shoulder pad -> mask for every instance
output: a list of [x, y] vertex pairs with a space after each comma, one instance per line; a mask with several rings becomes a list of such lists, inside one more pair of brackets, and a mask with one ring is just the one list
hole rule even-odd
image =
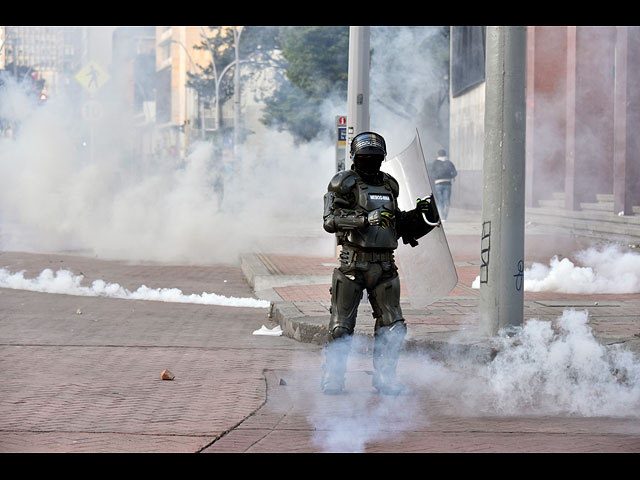
[[341, 193], [343, 194], [348, 192], [354, 187], [356, 183], [355, 174], [352, 170], [343, 170], [334, 175], [334, 176], [329, 183], [328, 187], [328, 191], [332, 191], [337, 193]]
[[384, 175], [384, 179], [385, 183], [387, 183], [396, 197], [399, 195], [399, 184], [396, 179], [389, 174], [383, 171]]

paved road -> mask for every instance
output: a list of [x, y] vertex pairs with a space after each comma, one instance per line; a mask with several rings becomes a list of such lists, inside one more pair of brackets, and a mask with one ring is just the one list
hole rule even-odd
[[[497, 398], [488, 387], [482, 369], [439, 362], [421, 353], [403, 356], [401, 371], [409, 390], [404, 396], [390, 398], [376, 395], [370, 385], [371, 358], [365, 351], [350, 358], [347, 395], [327, 398], [318, 392], [321, 346], [299, 342], [285, 336], [259, 336], [251, 334], [262, 326], [273, 327], [268, 316], [269, 309], [173, 303], [53, 294], [0, 288], [0, 452], [542, 452], [640, 452], [640, 416], [636, 410], [589, 416], [553, 411], [553, 405], [522, 407], [506, 412], [495, 404]], [[99, 278], [134, 290], [143, 283], [152, 288], [175, 287], [186, 293], [214, 292], [224, 296], [253, 297], [253, 293], [239, 268], [226, 266], [197, 267], [142, 265], [79, 256], [1, 252], [0, 266], [13, 272], [25, 269], [25, 277], [33, 277], [45, 268], [61, 268], [85, 275], [85, 284]], [[176, 374], [173, 381], [160, 379], [164, 368]], [[622, 385], [620, 392], [637, 399], [637, 393]]]
[[[309, 367], [318, 363], [318, 348], [283, 337], [254, 336], [252, 332], [268, 322], [267, 309], [184, 304], [51, 294], [0, 288], [0, 369], [3, 378], [0, 399], [0, 452], [197, 452], [206, 448], [261, 408], [266, 400], [265, 369], [290, 369], [301, 357]], [[169, 267], [100, 261], [84, 257], [3, 253], [0, 257], [0, 264], [12, 272], [26, 269], [25, 277], [34, 277], [44, 268], [61, 268], [84, 274], [87, 283], [95, 279], [118, 283], [133, 290], [143, 283], [152, 288], [177, 287], [185, 293], [215, 292], [225, 296], [251, 297], [252, 293], [238, 268], [220, 267]], [[167, 368], [176, 375], [173, 381], [161, 380], [161, 372]]]

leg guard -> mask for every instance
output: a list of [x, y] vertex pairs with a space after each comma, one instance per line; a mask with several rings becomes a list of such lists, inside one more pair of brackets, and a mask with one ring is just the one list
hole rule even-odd
[[376, 319], [376, 326], [389, 326], [399, 321], [404, 320], [400, 304], [400, 282], [399, 277], [396, 273], [392, 278], [383, 281], [369, 294], [369, 298], [373, 311], [373, 315]]
[[325, 346], [324, 351], [325, 360], [322, 369], [321, 389], [324, 394], [339, 394], [343, 392], [347, 361], [351, 348], [352, 335], [347, 333], [342, 327], [338, 326], [334, 331], [336, 333], [344, 333], [342, 337], [334, 338]]
[[396, 370], [398, 361], [404, 342], [407, 330], [404, 321], [400, 320], [390, 325], [380, 325], [377, 321], [374, 339], [373, 364], [374, 366], [373, 386], [377, 389], [379, 393], [390, 395], [398, 395], [404, 390], [404, 386], [396, 379]]
[[344, 388], [344, 378], [348, 357], [351, 347], [352, 336], [355, 326], [358, 307], [363, 291], [362, 287], [336, 268], [333, 275], [331, 293], [331, 316], [329, 324], [329, 331], [330, 337], [324, 351], [325, 357], [323, 368], [321, 388], [324, 394], [340, 394]]
[[336, 338], [343, 335], [342, 333], [335, 334], [334, 331], [337, 327], [341, 327], [346, 330], [349, 334], [352, 334], [355, 326], [359, 303], [362, 297], [363, 289], [357, 282], [351, 279], [338, 269], [334, 269], [332, 280], [331, 295], [331, 315], [329, 325], [329, 332], [332, 338]]

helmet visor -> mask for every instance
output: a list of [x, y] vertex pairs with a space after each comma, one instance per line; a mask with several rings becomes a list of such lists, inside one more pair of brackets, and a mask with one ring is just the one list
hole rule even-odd
[[357, 135], [353, 140], [351, 146], [351, 156], [352, 158], [357, 155], [368, 154], [372, 154], [386, 156], [386, 145], [383, 137], [373, 132], [364, 132]]

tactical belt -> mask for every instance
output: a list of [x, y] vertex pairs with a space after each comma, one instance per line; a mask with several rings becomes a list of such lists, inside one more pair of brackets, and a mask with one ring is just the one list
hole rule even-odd
[[370, 252], [356, 251], [354, 257], [356, 261], [376, 262], [391, 261], [393, 260], [393, 251], [379, 252]]

